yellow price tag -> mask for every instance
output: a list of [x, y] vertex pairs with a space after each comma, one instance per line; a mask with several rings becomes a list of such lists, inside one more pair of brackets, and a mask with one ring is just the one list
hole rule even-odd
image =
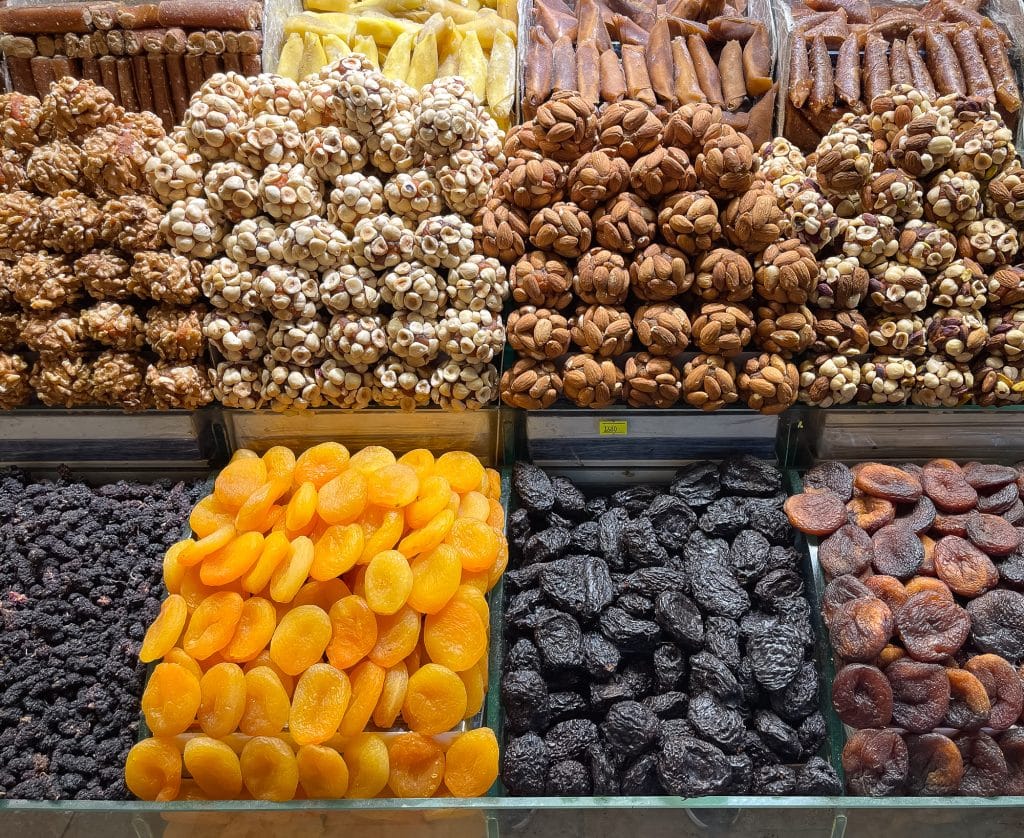
[[624, 436], [628, 434], [628, 422], [625, 420], [599, 420], [599, 436]]

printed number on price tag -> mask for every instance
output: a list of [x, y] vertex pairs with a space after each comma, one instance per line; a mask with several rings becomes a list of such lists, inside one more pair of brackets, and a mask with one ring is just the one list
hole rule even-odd
[[624, 436], [628, 434], [628, 422], [625, 420], [599, 420], [599, 436]]

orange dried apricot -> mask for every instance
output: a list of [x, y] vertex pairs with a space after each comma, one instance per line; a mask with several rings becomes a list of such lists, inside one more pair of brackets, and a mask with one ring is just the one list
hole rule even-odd
[[329, 664], [318, 663], [309, 667], [298, 680], [292, 699], [289, 720], [289, 731], [298, 745], [322, 744], [335, 734], [345, 715], [352, 697], [352, 689], [348, 676], [342, 671]]
[[208, 556], [228, 545], [234, 539], [236, 532], [234, 524], [228, 523], [206, 536], [184, 547], [177, 557], [178, 562], [185, 567], [192, 567], [198, 565]]
[[193, 613], [184, 634], [183, 649], [196, 660], [202, 661], [224, 648], [231, 641], [241, 616], [243, 601], [241, 595], [232, 591], [218, 591], [204, 598]]
[[445, 768], [444, 783], [453, 796], [462, 798], [484, 796], [497, 779], [499, 763], [499, 752], [498, 745], [494, 732], [489, 728], [481, 728], [460, 734], [448, 749], [445, 758]]
[[421, 646], [418, 644], [404, 660], [407, 669], [410, 676], [419, 669], [425, 657]]
[[397, 461], [393, 453], [388, 449], [381, 446], [371, 445], [364, 448], [352, 455], [348, 465], [367, 476], [377, 470], [396, 463]]
[[240, 795], [242, 788], [242, 779], [239, 758], [228, 744], [208, 736], [198, 736], [190, 739], [185, 745], [183, 752], [184, 764], [189, 773], [207, 798], [213, 800], [235, 799]]
[[324, 581], [310, 581], [303, 585], [292, 601], [292, 607], [298, 607], [304, 605], [315, 605], [328, 612], [337, 601], [352, 594], [343, 580], [335, 577]]
[[177, 798], [181, 783], [181, 756], [173, 741], [159, 738], [149, 738], [135, 744], [127, 755], [125, 769], [125, 779], [128, 789], [141, 800], [163, 802], [172, 801]]
[[460, 585], [472, 587], [482, 594], [485, 594], [488, 589], [490, 574], [490, 569], [486, 570], [473, 572], [465, 570], [462, 571]]
[[224, 509], [236, 513], [243, 505], [268, 479], [267, 466], [263, 460], [254, 458], [235, 459], [222, 469], [215, 479], [213, 496]]
[[342, 473], [348, 466], [350, 456], [346, 447], [336, 442], [324, 442], [308, 448], [297, 457], [293, 478], [293, 484], [296, 488], [305, 482], [312, 482], [318, 490], [332, 479]]
[[417, 499], [405, 508], [404, 514], [407, 526], [413, 529], [417, 529], [424, 526], [447, 506], [452, 494], [451, 488], [446, 479], [440, 476], [430, 476], [425, 479], [421, 480]]
[[372, 716], [374, 724], [381, 729], [387, 729], [393, 727], [404, 701], [409, 676], [407, 668], [403, 661], [388, 669], [386, 673], [381, 695]]
[[408, 598], [408, 605], [422, 613], [429, 614], [438, 612], [451, 598], [459, 586], [462, 570], [461, 563], [453, 547], [442, 544], [430, 552], [422, 553], [412, 560], [413, 586]]
[[485, 519], [487, 524], [499, 532], [503, 533], [505, 529], [505, 512], [503, 507], [499, 501], [489, 498], [488, 500], [489, 508], [488, 517]]
[[278, 624], [270, 643], [270, 656], [281, 669], [290, 675], [296, 676], [321, 660], [332, 635], [332, 623], [327, 613], [322, 609], [314, 605], [306, 605], [289, 610]]
[[360, 520], [364, 533], [364, 545], [359, 560], [359, 564], [366, 564], [378, 553], [394, 548], [403, 534], [404, 528], [404, 517], [402, 511], [392, 510], [387, 510], [381, 507], [369, 506], [365, 511]]
[[350, 799], [366, 799], [375, 797], [384, 789], [388, 782], [390, 767], [388, 749], [381, 735], [370, 733], [363, 733], [352, 738], [343, 749], [343, 756], [349, 770], [349, 786], [345, 796]]
[[368, 658], [381, 667], [389, 668], [407, 657], [415, 647], [420, 635], [420, 615], [406, 605], [394, 615], [377, 617], [377, 638], [374, 645], [367, 654]]
[[406, 602], [413, 585], [413, 575], [407, 559], [402, 553], [395, 550], [388, 550], [376, 554], [367, 566], [364, 581], [367, 605], [377, 614], [388, 615], [395, 614]]
[[488, 485], [485, 494], [491, 499], [496, 500], [500, 500], [501, 494], [501, 476], [499, 472], [492, 468], [486, 468], [485, 473]]
[[183, 667], [193, 674], [198, 681], [202, 678], [203, 671], [199, 664], [181, 648], [175, 647], [170, 650], [163, 656], [162, 661], [166, 663], [172, 663], [177, 664]]
[[475, 586], [469, 585], [460, 585], [453, 598], [453, 601], [462, 601], [471, 605], [478, 615], [486, 628], [490, 625], [490, 620], [489, 607], [484, 594], [480, 589]]
[[397, 462], [411, 467], [416, 472], [417, 476], [421, 482], [431, 474], [435, 461], [433, 454], [429, 450], [420, 448], [408, 451], [398, 458]]
[[449, 534], [455, 522], [455, 515], [451, 510], [445, 509], [436, 516], [425, 526], [408, 534], [399, 544], [398, 550], [410, 557], [432, 550], [442, 543]]
[[419, 488], [419, 479], [412, 467], [397, 462], [371, 472], [367, 477], [367, 493], [368, 503], [390, 509], [399, 509], [409, 505], [416, 499]]
[[352, 669], [350, 677], [351, 687], [351, 700], [337, 730], [338, 734], [343, 737], [351, 737], [364, 730], [377, 704], [383, 688], [386, 672], [384, 668], [370, 661], [364, 661]]
[[234, 523], [235, 510], [230, 510], [223, 506], [214, 494], [201, 499], [193, 508], [190, 514], [189, 521], [190, 528], [201, 538], [207, 536], [226, 525]]
[[267, 532], [274, 527], [284, 510], [274, 503], [286, 493], [290, 487], [290, 482], [283, 479], [272, 479], [258, 488], [240, 508], [235, 519], [235, 527], [240, 532], [250, 531]]
[[285, 525], [288, 530], [298, 531], [309, 525], [313, 520], [316, 514], [318, 497], [317, 490], [312, 482], [306, 481], [294, 492], [287, 505], [285, 516]]
[[460, 497], [460, 507], [458, 513], [458, 518], [472, 518], [482, 522], [487, 522], [490, 512], [490, 503], [488, 498], [480, 492], [475, 491], [471, 491]]
[[240, 459], [252, 459], [259, 458], [259, 454], [254, 450], [246, 448], [235, 449], [230, 459], [230, 463]]
[[198, 720], [204, 732], [209, 736], [221, 738], [235, 731], [245, 710], [246, 702], [246, 686], [244, 673], [237, 664], [225, 662], [215, 665], [206, 672], [200, 682], [201, 694], [201, 702], [198, 712]]
[[492, 590], [500, 580], [508, 565], [509, 561], [509, 554], [507, 541], [503, 535], [499, 539], [499, 551], [494, 563], [488, 572], [489, 576], [487, 588], [487, 591]]
[[444, 666], [434, 663], [429, 663], [420, 667], [409, 679], [402, 709], [402, 717], [411, 730], [425, 734], [437, 734], [451, 729], [465, 718], [467, 706], [467, 691], [463, 682], [456, 673]]
[[326, 483], [319, 489], [317, 503], [317, 513], [322, 520], [328, 524], [348, 524], [359, 518], [367, 504], [367, 478], [359, 471], [350, 467]]
[[181, 580], [178, 593], [184, 598], [190, 612], [194, 611], [207, 597], [218, 591], [214, 587], [203, 584], [200, 577], [200, 567], [186, 568]]
[[388, 748], [390, 768], [388, 785], [398, 798], [426, 798], [434, 795], [441, 783], [445, 772], [445, 756], [440, 746], [431, 739], [418, 733], [412, 732], [393, 737]]
[[185, 539], [170, 546], [166, 552], [163, 560], [162, 569], [164, 584], [169, 593], [173, 594], [180, 593], [181, 582], [187, 570], [185, 566], [181, 564], [179, 559], [182, 552], [194, 543], [194, 539]]
[[464, 718], [470, 718], [479, 713], [483, 706], [487, 687], [487, 657], [485, 654], [474, 666], [467, 670], [458, 674], [466, 689], [467, 699], [467, 705]]
[[308, 799], [339, 799], [345, 797], [349, 784], [349, 771], [344, 759], [338, 751], [321, 745], [304, 745], [297, 751], [297, 761], [300, 784]]
[[453, 451], [447, 452], [437, 459], [434, 468], [434, 473], [446, 478], [454, 491], [461, 494], [478, 489], [486, 476], [482, 465], [477, 457], [465, 451]]
[[255, 532], [247, 532], [241, 534], [224, 547], [204, 558], [200, 568], [200, 577], [204, 584], [219, 587], [243, 576], [250, 570], [260, 557], [264, 541], [263, 533]]
[[262, 666], [269, 667], [276, 674], [289, 698], [293, 694], [295, 683], [295, 678], [282, 670], [272, 659], [270, 655], [269, 649], [264, 649], [257, 657], [246, 663], [243, 669], [246, 673], [258, 667]]
[[314, 543], [314, 559], [308, 574], [312, 579], [321, 581], [342, 575], [354, 566], [362, 554], [365, 539], [363, 528], [358, 522], [345, 525], [330, 525]]
[[255, 800], [288, 801], [294, 797], [298, 784], [298, 770], [295, 756], [291, 748], [281, 739], [271, 737], [259, 736], [248, 741], [242, 750], [240, 758], [241, 773], [246, 790]]
[[272, 575], [280, 564], [285, 561], [291, 548], [291, 543], [283, 532], [271, 532], [264, 540], [260, 554], [255, 564], [242, 580], [242, 589], [254, 594], [263, 591], [270, 582]]
[[269, 479], [292, 481], [297, 460], [293, 451], [289, 447], [277, 445], [272, 447], [266, 451], [262, 458], [266, 466]]
[[461, 496], [457, 493], [453, 491], [450, 496], [446, 508], [452, 511], [456, 516], [461, 505]]
[[270, 666], [258, 666], [246, 672], [244, 676], [246, 689], [245, 708], [237, 727], [243, 733], [250, 736], [276, 736], [282, 731], [289, 718], [290, 706], [289, 696], [276, 672]]
[[376, 643], [378, 634], [377, 620], [365, 600], [358, 596], [353, 595], [342, 598], [334, 604], [329, 612], [332, 634], [326, 649], [326, 655], [331, 664], [340, 669], [348, 669], [363, 659]]
[[424, 646], [431, 660], [458, 672], [464, 671], [474, 665], [487, 650], [487, 628], [474, 606], [464, 599], [454, 597], [438, 613], [426, 615], [423, 633]]
[[242, 611], [234, 634], [230, 642], [222, 651], [223, 658], [227, 661], [239, 663], [250, 661], [266, 648], [274, 633], [277, 621], [277, 616], [273, 604], [267, 599], [260, 597], [251, 597], [243, 602]]
[[200, 683], [193, 673], [181, 665], [172, 663], [161, 663], [156, 665], [144, 690], [141, 703], [148, 727], [157, 736], [174, 736], [187, 730], [194, 720], [201, 701]]
[[494, 529], [484, 522], [468, 518], [463, 518], [455, 521], [446, 539], [446, 543], [450, 544], [455, 548], [463, 567], [470, 571], [481, 571], [489, 569], [497, 557], [499, 546], [499, 538]]
[[270, 581], [270, 596], [276, 603], [290, 603], [307, 579], [309, 570], [312, 564], [314, 552], [311, 540], [305, 536], [300, 536], [291, 542], [287, 557], [275, 568]]
[[365, 586], [364, 581], [366, 568], [366, 564], [360, 564], [345, 575], [345, 580], [353, 594], [365, 599]]
[[188, 607], [184, 597], [172, 593], [161, 605], [160, 612], [148, 628], [144, 637], [139, 656], [141, 662], [148, 663], [163, 657], [175, 646], [185, 625], [188, 615]]

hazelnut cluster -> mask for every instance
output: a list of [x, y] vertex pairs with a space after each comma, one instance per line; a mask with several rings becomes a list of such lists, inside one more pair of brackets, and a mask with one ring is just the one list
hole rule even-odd
[[[174, 145], [154, 114], [125, 112], [105, 87], [67, 77], [54, 82], [44, 100], [14, 92], [0, 96], [0, 113], [4, 114], [3, 151], [7, 174], [0, 183], [0, 411], [28, 404], [34, 397], [49, 407], [111, 406], [128, 411], [151, 409], [196, 409], [214, 398], [207, 378], [199, 263], [169, 250], [160, 229], [164, 211], [145, 175], [151, 158], [172, 157]], [[177, 177], [167, 179], [168, 189], [188, 191], [180, 173], [188, 167], [184, 150]]]
[[[216, 398], [229, 408], [291, 410], [329, 406], [358, 409], [372, 404], [407, 409], [434, 404], [450, 410], [476, 409], [498, 398], [496, 363], [506, 338], [500, 311], [509, 292], [506, 267], [476, 239], [473, 219], [492, 190], [495, 172], [505, 169], [504, 134], [460, 77], [442, 77], [417, 91], [385, 77], [357, 53], [335, 61], [289, 90], [288, 107], [267, 109], [262, 92], [281, 87], [275, 74], [247, 77], [231, 72], [210, 77], [193, 97], [180, 130], [151, 156], [145, 171], [165, 210], [160, 228], [176, 254], [201, 262], [201, 289], [210, 306], [202, 327], [217, 356], [209, 377]], [[508, 249], [501, 219], [494, 219], [495, 248]]]

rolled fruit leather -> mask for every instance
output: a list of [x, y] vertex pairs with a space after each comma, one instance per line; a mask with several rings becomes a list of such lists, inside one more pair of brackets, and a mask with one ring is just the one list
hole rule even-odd
[[554, 42], [552, 53], [552, 88], [554, 92], [568, 90], [566, 91], [577, 91], [576, 60], [572, 39], [566, 35]]
[[611, 41], [597, 0], [580, 0], [577, 4], [577, 18], [578, 22], [577, 43], [581, 44], [592, 40], [600, 53], [611, 48]]
[[707, 101], [706, 97], [701, 89], [697, 79], [695, 70], [684, 38], [680, 36], [672, 39], [672, 49], [674, 68], [674, 86], [676, 99], [680, 105]]
[[542, 0], [534, 0], [534, 15], [535, 23], [541, 26], [553, 42], [565, 36], [576, 39], [578, 26], [576, 16], [570, 13], [564, 12], [548, 4]]
[[626, 98], [627, 89], [622, 64], [618, 56], [613, 49], [610, 48], [601, 53], [599, 62], [601, 98], [603, 102], [616, 102]]
[[528, 119], [532, 117], [536, 110], [552, 93], [552, 67], [551, 44], [540, 27], [535, 26], [530, 29], [529, 41], [524, 69], [525, 74], [523, 103]]
[[668, 21], [663, 19], [657, 22], [651, 31], [646, 54], [647, 69], [652, 89], [660, 101], [672, 104], [675, 100], [673, 65], [671, 42], [671, 35]]
[[908, 61], [911, 70], [913, 86], [932, 100], [938, 96], [932, 77], [925, 61], [920, 54], [918, 42], [914, 36], [910, 34], [906, 41], [906, 49]]
[[742, 47], [738, 41], [732, 40], [723, 45], [719, 60], [719, 71], [726, 111], [737, 111], [743, 103], [746, 96], [746, 85], [743, 72]]
[[596, 44], [592, 41], [587, 41], [579, 44], [576, 49], [576, 73], [579, 93], [584, 100], [596, 107], [600, 102], [600, 69], [599, 65], [600, 57]]
[[900, 39], [894, 39], [890, 45], [890, 76], [893, 85], [901, 84], [908, 85], [913, 85], [913, 76], [908, 58], [906, 42]]
[[837, 96], [842, 103], [856, 113], [863, 113], [865, 109], [861, 97], [860, 43], [858, 38], [852, 36], [841, 46], [837, 57], [834, 82]]
[[967, 92], [966, 82], [963, 75], [958, 58], [948, 37], [933, 26], [929, 26], [924, 29], [927, 63], [939, 94], [944, 95], [954, 93], [962, 95]]
[[699, 84], [709, 103], [720, 106], [725, 105], [720, 76], [717, 66], [711, 56], [706, 44], [703, 39], [695, 35], [688, 35], [687, 44]]
[[657, 106], [657, 100], [652, 87], [648, 73], [643, 48], [635, 45], [629, 45], [623, 44], [621, 48], [622, 54], [622, 63], [628, 97], [639, 101], [652, 107]]
[[995, 88], [995, 95], [1000, 105], [1012, 114], [1021, 108], [1021, 98], [1015, 75], [1011, 66], [1005, 45], [1002, 41], [999, 31], [992, 22], [987, 22], [977, 32], [977, 37], [986, 65]]
[[969, 94], [987, 98], [994, 97], [995, 92], [993, 83], [986, 68], [983, 56], [973, 33], [966, 24], [958, 26], [952, 37], [953, 46], [963, 72]]
[[766, 27], [762, 24], [757, 24], [743, 47], [742, 54], [743, 71], [747, 93], [753, 98], [757, 97], [768, 91], [772, 86], [771, 71], [771, 55], [769, 39]]
[[0, 31], [15, 35], [25, 35], [43, 33], [86, 33], [92, 31], [87, 16], [88, 3], [68, 3], [62, 4], [10, 7], [0, 7]]
[[180, 27], [186, 29], [221, 29], [250, 30], [259, 28], [262, 21], [262, 3], [258, 0], [204, 0], [200, 2], [193, 0], [162, 0], [158, 5], [158, 20], [160, 25], [166, 27]]
[[791, 46], [789, 68], [789, 99], [794, 108], [799, 109], [804, 106], [811, 92], [812, 84], [808, 55], [807, 45], [802, 35], [794, 34]]
[[812, 87], [808, 105], [811, 112], [817, 115], [832, 107], [835, 95], [833, 70], [827, 46], [823, 35], [819, 34], [814, 37], [811, 47], [811, 65]]
[[866, 106], [870, 109], [874, 98], [887, 92], [892, 85], [887, 53], [887, 42], [879, 35], [875, 33], [868, 33], [864, 48], [862, 82], [863, 92]]

